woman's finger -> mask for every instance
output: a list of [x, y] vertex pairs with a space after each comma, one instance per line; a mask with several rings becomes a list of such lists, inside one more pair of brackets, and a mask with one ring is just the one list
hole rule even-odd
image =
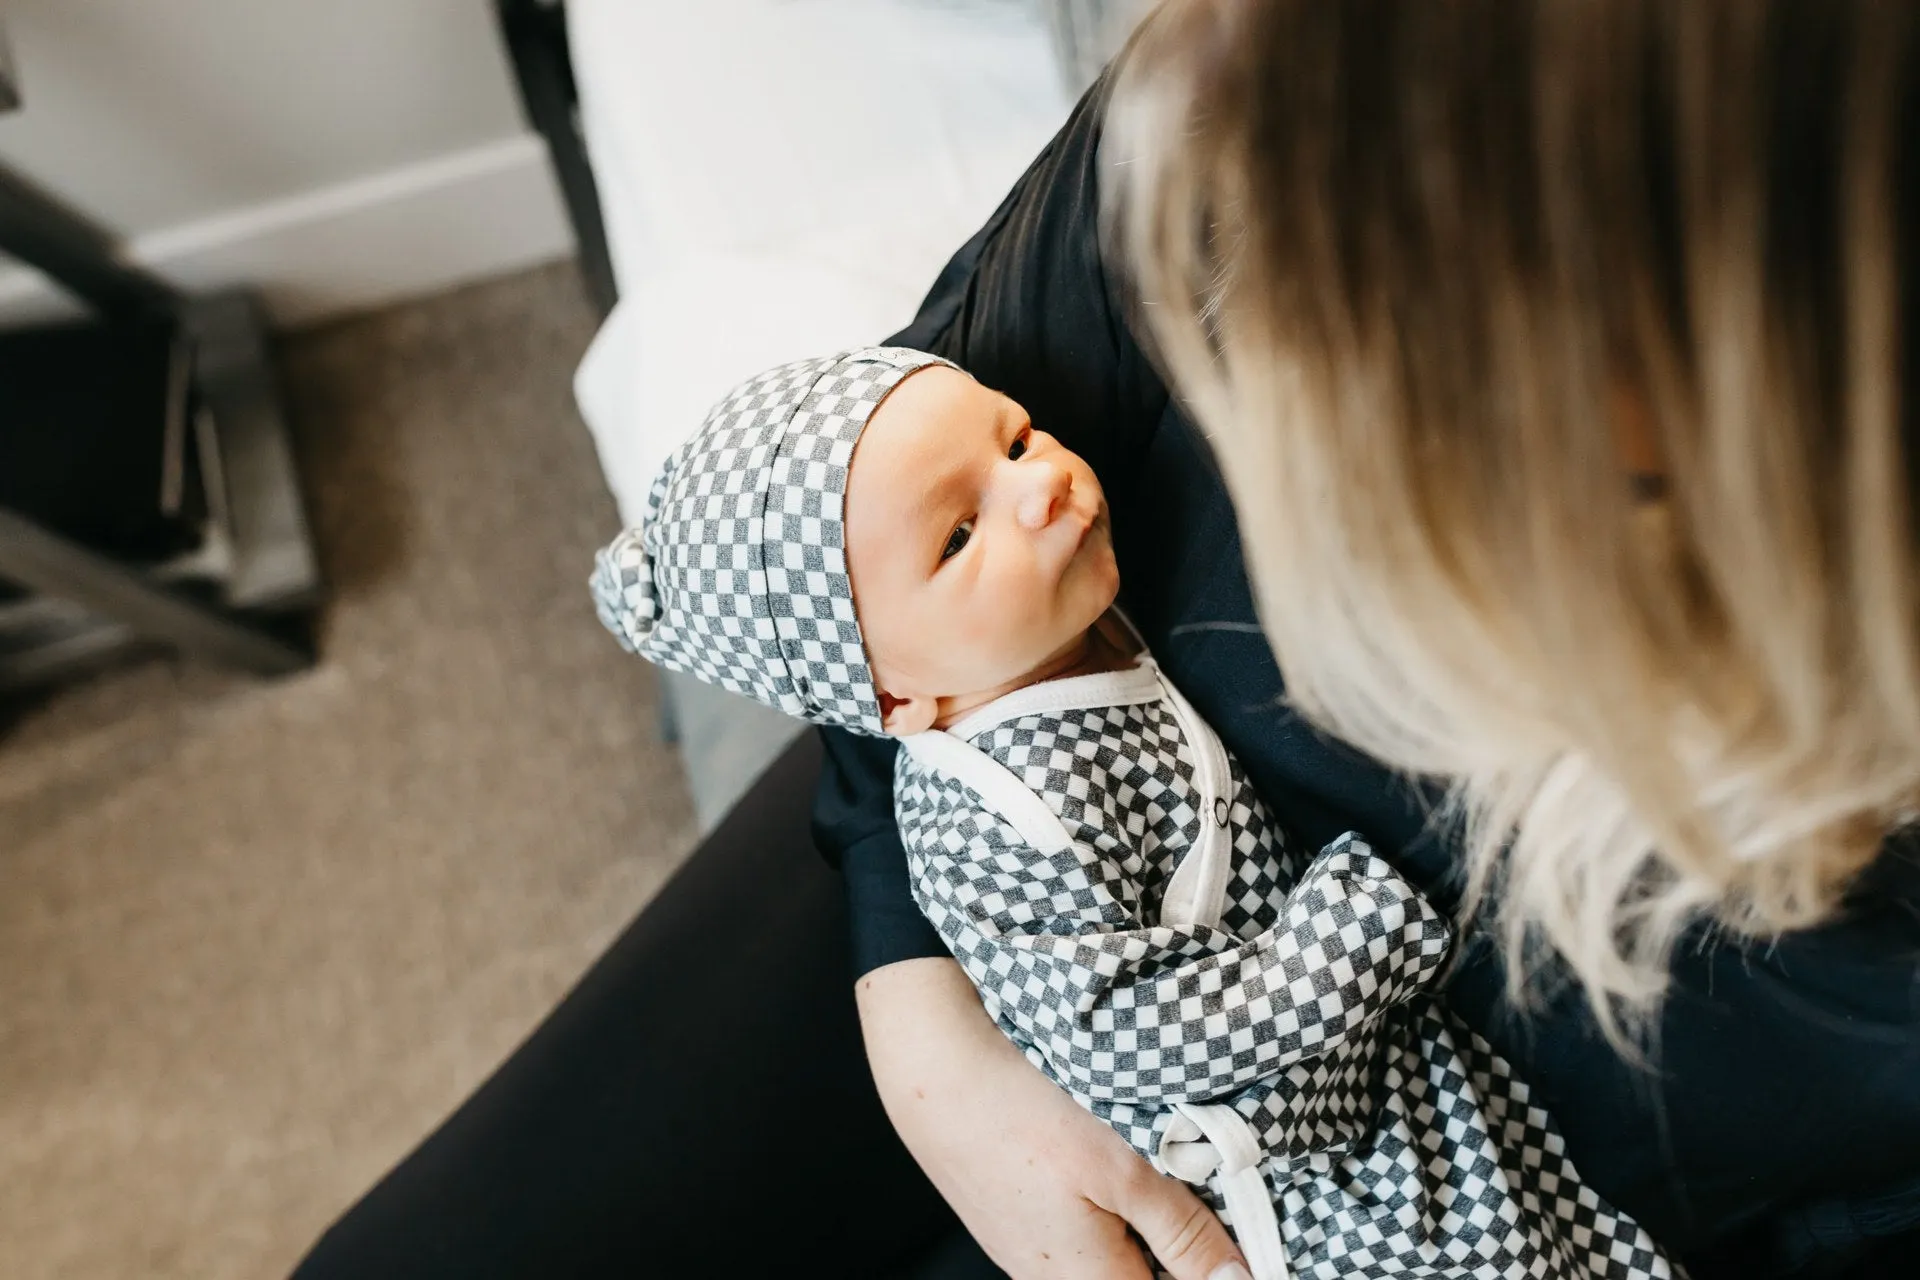
[[1125, 1178], [1111, 1205], [1100, 1206], [1128, 1221], [1161, 1266], [1177, 1280], [1252, 1280], [1243, 1257], [1218, 1217], [1183, 1182], [1157, 1174], [1142, 1161], [1139, 1172]]

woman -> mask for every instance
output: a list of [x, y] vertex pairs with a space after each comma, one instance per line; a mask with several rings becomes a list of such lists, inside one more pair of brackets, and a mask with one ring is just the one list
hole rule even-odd
[[[1437, 898], [1499, 923], [1452, 974], [1448, 1000], [1532, 1080], [1587, 1180], [1704, 1276], [1896, 1274], [1920, 1224], [1920, 876], [1894, 831], [1920, 778], [1904, 368], [1920, 123], [1913, 33], [1903, 5], [1612, 0], [1560, 4], [1184, 0], [1163, 10], [1122, 65], [1113, 105], [1098, 88], [894, 341], [947, 355], [1013, 396], [1096, 468], [1112, 504], [1127, 606], [1164, 666], [1308, 843], [1356, 827]], [[808, 762], [791, 758], [496, 1078], [324, 1240], [301, 1276], [558, 1276], [669, 1272], [992, 1275], [942, 1220], [876, 1122], [837, 989], [840, 957], [780, 968], [832, 914], [797, 853], [780, 840]], [[829, 737], [814, 830], [850, 887], [859, 1016], [879, 1094], [906, 1145], [995, 1262], [1017, 1277], [1147, 1276], [1134, 1231], [1180, 1280], [1232, 1275], [1232, 1244], [1183, 1188], [1157, 1176], [1008, 1048], [912, 906], [891, 815], [887, 744]], [[1098, 234], [1102, 180], [1115, 218], [1109, 257]], [[1528, 936], [1552, 947], [1516, 967], [1504, 957]], [[1644, 1033], [1645, 1064], [1606, 1038]]]

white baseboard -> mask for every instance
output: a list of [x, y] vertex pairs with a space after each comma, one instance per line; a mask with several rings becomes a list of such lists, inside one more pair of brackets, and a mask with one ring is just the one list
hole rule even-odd
[[[430, 293], [563, 257], [572, 251], [572, 235], [542, 140], [528, 134], [134, 238], [127, 246], [128, 257], [188, 290], [206, 290], [242, 285], [259, 290], [276, 325], [297, 326]], [[0, 327], [75, 313], [74, 305], [39, 273], [17, 266], [0, 272]]]

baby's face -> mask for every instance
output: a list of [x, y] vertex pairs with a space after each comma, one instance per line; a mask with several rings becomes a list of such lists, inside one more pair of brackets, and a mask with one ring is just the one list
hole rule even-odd
[[1087, 463], [1031, 424], [1020, 405], [948, 367], [932, 366], [910, 375], [890, 393], [868, 421], [853, 456], [845, 499], [846, 551], [860, 625], [873, 672], [883, 692], [892, 697], [960, 698], [1009, 685], [1075, 646], [1117, 595], [1118, 577], [1102, 490]]

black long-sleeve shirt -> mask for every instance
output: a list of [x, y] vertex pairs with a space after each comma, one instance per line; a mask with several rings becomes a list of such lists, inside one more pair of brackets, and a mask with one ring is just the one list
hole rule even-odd
[[[1564, 989], [1524, 1016], [1507, 1005], [1499, 958], [1483, 943], [1452, 974], [1449, 1002], [1530, 1081], [1563, 1127], [1570, 1154], [1598, 1192], [1632, 1214], [1701, 1276], [1816, 1275], [1867, 1248], [1875, 1268], [1846, 1274], [1920, 1275], [1920, 1194], [1920, 863], [1910, 848], [1889, 846], [1837, 922], [1766, 945], [1683, 945], [1649, 1068], [1624, 1062], [1600, 1036], [1578, 992]], [[1205, 441], [1169, 395], [1129, 328], [1118, 276], [1102, 258], [1098, 225], [1097, 157], [1102, 87], [1097, 86], [987, 224], [949, 263], [911, 326], [888, 341], [944, 355], [1026, 406], [1034, 422], [1087, 459], [1109, 495], [1125, 607], [1169, 675], [1243, 763], [1260, 794], [1309, 848], [1356, 828], [1432, 898], [1454, 902], [1458, 853], [1417, 788], [1310, 728], [1281, 704], [1282, 681], [1255, 619], [1232, 506]], [[817, 844], [844, 869], [851, 899], [860, 969], [947, 952], [913, 904], [892, 807], [893, 744], [831, 731], [814, 821]]]

